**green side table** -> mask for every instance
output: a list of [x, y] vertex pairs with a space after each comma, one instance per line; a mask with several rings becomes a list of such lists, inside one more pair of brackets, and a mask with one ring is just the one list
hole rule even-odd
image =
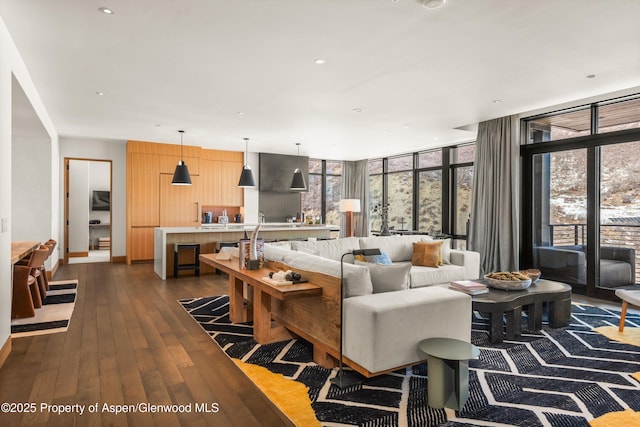
[[471, 343], [451, 338], [431, 338], [421, 341], [418, 345], [419, 349], [427, 354], [428, 374], [428, 405], [434, 408], [449, 408], [460, 411], [468, 399], [468, 360], [477, 358], [480, 353], [479, 349]]

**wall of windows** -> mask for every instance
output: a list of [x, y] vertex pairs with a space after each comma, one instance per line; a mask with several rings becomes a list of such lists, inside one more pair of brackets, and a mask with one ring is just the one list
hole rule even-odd
[[342, 162], [328, 160], [310, 159], [309, 164], [309, 174], [308, 191], [302, 194], [302, 209], [306, 216], [311, 215], [315, 220], [319, 219], [323, 224], [339, 225], [340, 215], [338, 208], [339, 201], [341, 197], [342, 171]]
[[389, 226], [393, 232], [414, 231], [452, 235], [458, 242], [457, 247], [465, 247], [467, 221], [469, 217], [471, 202], [471, 190], [473, 175], [473, 161], [475, 153], [475, 144], [467, 144], [458, 146], [441, 148], [386, 158], [369, 160], [370, 212], [370, 226], [373, 233], [381, 229], [381, 215], [376, 208], [387, 204]]
[[[574, 292], [600, 297], [611, 297], [614, 289], [622, 284], [608, 272], [613, 262], [634, 264], [635, 275], [640, 274], [640, 259], [636, 256], [634, 260], [624, 261], [618, 254], [630, 253], [629, 249], [640, 252], [640, 203], [637, 189], [640, 184], [640, 169], [635, 166], [640, 163], [640, 95], [634, 95], [523, 119], [522, 130], [527, 144], [521, 147], [523, 170], [523, 194], [528, 195], [523, 201], [523, 241], [521, 263], [538, 267], [550, 278], [557, 273], [544, 256], [550, 250], [557, 250], [559, 246], [581, 248], [585, 258], [581, 268], [574, 269], [561, 280], [572, 284]], [[616, 253], [610, 254], [610, 248], [614, 248]]]

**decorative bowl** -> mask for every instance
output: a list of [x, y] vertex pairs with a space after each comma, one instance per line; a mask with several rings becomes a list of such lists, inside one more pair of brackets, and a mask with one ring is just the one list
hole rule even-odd
[[495, 288], [505, 290], [523, 290], [528, 288], [532, 284], [532, 279], [530, 278], [519, 280], [515, 278], [511, 279], [500, 279], [491, 276], [501, 276], [505, 274], [501, 272], [496, 273], [491, 273], [484, 276], [489, 286]]
[[525, 270], [521, 270], [520, 273], [522, 273], [528, 276], [532, 279], [532, 284], [538, 283], [537, 282], [541, 276], [541, 271], [537, 269], [529, 269]]

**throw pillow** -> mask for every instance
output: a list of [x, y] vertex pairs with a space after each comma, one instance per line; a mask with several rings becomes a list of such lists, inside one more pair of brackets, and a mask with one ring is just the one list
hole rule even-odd
[[451, 264], [450, 258], [451, 256], [451, 240], [452, 239], [448, 238], [443, 240], [442, 251], [442, 264]]
[[420, 266], [433, 267], [437, 268], [440, 265], [442, 265], [442, 249], [443, 241], [430, 241], [426, 242], [418, 242], [414, 243], [413, 248], [412, 265]]
[[381, 254], [379, 255], [368, 256], [364, 257], [364, 261], [371, 263], [385, 265], [393, 264], [389, 256], [386, 252], [381, 251]]
[[355, 255], [354, 258], [356, 261], [365, 262], [366, 262], [366, 259], [364, 255]]
[[376, 264], [356, 261], [356, 264], [366, 266], [369, 270], [370, 275], [373, 288], [373, 293], [379, 293], [404, 290], [409, 289], [409, 274], [411, 266], [409, 263], [395, 264]]

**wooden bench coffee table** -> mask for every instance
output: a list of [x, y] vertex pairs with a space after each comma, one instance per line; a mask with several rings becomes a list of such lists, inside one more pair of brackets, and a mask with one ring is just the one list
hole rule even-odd
[[285, 328], [272, 322], [272, 298], [282, 301], [297, 298], [322, 295], [322, 287], [310, 282], [282, 286], [273, 285], [263, 280], [271, 270], [267, 268], [252, 270], [240, 269], [238, 258], [233, 258], [229, 260], [217, 260], [217, 254], [200, 254], [200, 261], [224, 272], [229, 275], [230, 320], [237, 323], [248, 321], [249, 317], [243, 295], [244, 282], [253, 288], [253, 297], [252, 312], [254, 332], [254, 339], [261, 344], [265, 344], [291, 338], [291, 336]]
[[556, 328], [568, 326], [571, 316], [571, 287], [563, 283], [541, 279], [536, 283], [524, 290], [512, 291], [497, 289], [489, 287], [489, 293], [478, 295], [472, 297], [472, 309], [490, 315], [489, 339], [492, 344], [502, 342], [505, 334], [507, 339], [512, 339], [521, 335], [521, 314], [524, 306], [527, 310], [529, 330], [537, 331], [542, 328], [543, 310], [547, 310], [550, 327]]

